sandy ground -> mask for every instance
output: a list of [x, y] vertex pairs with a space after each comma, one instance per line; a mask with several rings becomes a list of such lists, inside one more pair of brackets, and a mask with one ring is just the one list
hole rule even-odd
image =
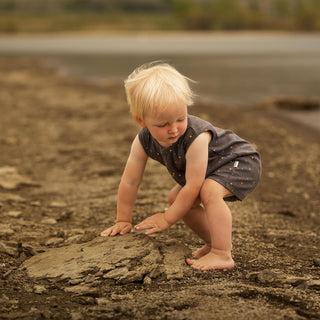
[[[320, 238], [319, 187], [320, 165], [319, 132], [282, 117], [276, 110], [259, 108], [253, 109], [224, 108], [199, 101], [189, 112], [212, 121], [217, 126], [231, 129], [255, 144], [262, 155], [263, 165], [263, 177], [257, 189], [244, 202], [230, 204], [233, 214], [234, 269], [204, 272], [191, 270], [183, 261], [192, 249], [200, 246], [201, 242], [180, 222], [162, 233], [149, 237], [139, 234], [131, 234], [123, 237], [103, 239], [97, 235], [114, 221], [117, 188], [131, 142], [138, 130], [128, 111], [122, 85], [110, 82], [98, 86], [59, 76], [52, 70], [43, 69], [31, 60], [1, 58], [0, 63], [0, 216], [0, 261], [1, 269], [0, 292], [0, 319], [265, 319], [320, 319]], [[150, 161], [139, 194], [134, 214], [134, 224], [152, 213], [163, 211], [167, 204], [167, 192], [174, 184], [168, 173], [156, 163]], [[64, 275], [53, 271], [63, 268]]]

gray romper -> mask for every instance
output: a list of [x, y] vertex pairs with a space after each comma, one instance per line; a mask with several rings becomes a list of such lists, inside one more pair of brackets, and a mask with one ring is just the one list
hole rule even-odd
[[149, 131], [145, 126], [139, 133], [139, 139], [145, 151], [148, 156], [164, 165], [178, 184], [184, 186], [186, 182], [185, 176], [186, 162], [186, 154], [192, 142], [196, 139], [198, 135], [204, 132], [210, 132], [212, 136], [211, 141], [208, 146], [208, 164], [206, 174], [206, 178], [212, 179], [216, 181], [232, 192], [234, 196], [223, 199], [227, 201], [243, 200], [256, 186], [260, 179], [261, 173], [261, 165], [260, 156], [250, 143], [242, 139], [230, 130], [226, 130], [215, 127], [208, 122], [192, 115], [188, 115], [188, 123], [186, 132], [173, 144], [169, 147], [165, 148], [160, 145], [151, 135]]

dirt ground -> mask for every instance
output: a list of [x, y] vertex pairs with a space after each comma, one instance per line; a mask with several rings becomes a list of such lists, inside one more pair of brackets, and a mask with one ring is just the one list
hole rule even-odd
[[[92, 270], [87, 272], [85, 280], [67, 279], [59, 277], [33, 276], [24, 265], [31, 259], [49, 252], [57, 252], [81, 246], [81, 251], [92, 244], [104, 244], [108, 239], [101, 240], [98, 234], [115, 220], [117, 187], [129, 150], [130, 143], [138, 130], [130, 116], [121, 84], [111, 82], [95, 85], [60, 76], [53, 70], [43, 69], [39, 63], [25, 59], [0, 58], [0, 262], [1, 268], [0, 291], [0, 319], [267, 319], [320, 319], [320, 224], [319, 201], [320, 152], [319, 143], [320, 133], [287, 119], [274, 109], [259, 108], [237, 109], [213, 105], [208, 102], [198, 102], [189, 112], [211, 121], [217, 126], [233, 129], [239, 135], [255, 144], [262, 156], [263, 164], [263, 177], [258, 187], [243, 203], [230, 203], [233, 215], [233, 253], [236, 264], [235, 269], [204, 272], [193, 270], [184, 264], [181, 255], [177, 254], [176, 265], [183, 263], [183, 274], [170, 277], [160, 273], [121, 281], [108, 277], [92, 263]], [[162, 212], [167, 206], [167, 193], [175, 183], [160, 165], [150, 161], [138, 197], [134, 214], [134, 224], [153, 213]], [[152, 241], [161, 247], [159, 253], [173, 242], [174, 248], [188, 248], [186, 252], [202, 245], [197, 237], [180, 222], [167, 230], [151, 237], [140, 235], [128, 235], [128, 240], [137, 252]], [[130, 256], [129, 264], [139, 264], [139, 256]], [[127, 270], [123, 256], [117, 270]], [[112, 240], [114, 250], [119, 255], [117, 243]]]

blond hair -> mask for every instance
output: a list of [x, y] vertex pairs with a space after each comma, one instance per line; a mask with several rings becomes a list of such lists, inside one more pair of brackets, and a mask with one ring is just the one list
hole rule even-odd
[[170, 65], [165, 63], [157, 64], [152, 63], [143, 65], [134, 70], [125, 81], [125, 88], [128, 102], [132, 114], [135, 119], [145, 120], [145, 116], [149, 113], [155, 112], [160, 108], [164, 109], [175, 103], [184, 103], [188, 106], [193, 105], [193, 95], [188, 82], [192, 80], [184, 76], [173, 67]]

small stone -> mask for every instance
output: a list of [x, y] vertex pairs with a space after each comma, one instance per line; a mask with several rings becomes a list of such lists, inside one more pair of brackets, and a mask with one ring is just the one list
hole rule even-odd
[[319, 290], [320, 290], [320, 280], [311, 280], [306, 282], [306, 287], [310, 289]]
[[55, 202], [51, 202], [49, 205], [49, 207], [54, 208], [62, 208], [67, 207], [67, 204], [64, 202], [59, 202], [53, 201]]
[[40, 294], [42, 294], [46, 292], [47, 292], [47, 290], [45, 286], [41, 285], [35, 285], [34, 288], [34, 293], [42, 295]]
[[10, 211], [5, 214], [9, 217], [16, 218], [21, 218], [22, 214], [22, 212], [20, 211]]
[[257, 278], [258, 282], [260, 282], [264, 284], [281, 283], [285, 280], [286, 280], [286, 277], [284, 273], [280, 271], [269, 270], [267, 269], [258, 273]]
[[98, 296], [98, 289], [90, 287], [91, 286], [79, 285], [75, 285], [77, 286], [68, 287], [64, 289], [65, 292], [69, 292], [74, 293], [81, 295], [96, 296]]
[[12, 230], [10, 225], [8, 224], [0, 224], [0, 237], [13, 235], [14, 233], [14, 231]]
[[87, 231], [82, 235], [81, 240], [83, 242], [88, 242], [92, 240], [97, 237], [96, 233], [89, 231]]
[[57, 223], [57, 220], [53, 218], [45, 218], [41, 220], [41, 222], [42, 224], [53, 225]]
[[145, 275], [143, 282], [144, 285], [148, 285], [147, 286], [152, 284], [152, 279], [150, 277], [146, 276]]
[[81, 241], [82, 235], [75, 235], [70, 237], [65, 241], [68, 243], [80, 243]]
[[0, 193], [0, 199], [1, 201], [16, 202], [20, 202], [22, 203], [27, 201], [22, 197], [18, 195], [9, 193]]
[[104, 297], [99, 297], [101, 298], [96, 298], [96, 301], [97, 305], [104, 306], [108, 305], [110, 304], [110, 300]]
[[303, 192], [303, 197], [305, 200], [309, 200], [310, 199], [310, 195], [309, 194], [305, 192], [304, 194]]
[[40, 185], [35, 183], [30, 180], [30, 179], [19, 174], [18, 173], [16, 168], [14, 167], [6, 166], [0, 168], [0, 186], [5, 189], [11, 190], [15, 189], [21, 185], [25, 185], [38, 186]]
[[71, 210], [69, 211], [65, 211], [61, 213], [58, 219], [58, 221], [65, 221], [71, 218], [71, 217], [73, 213], [73, 211]]
[[31, 206], [40, 207], [41, 204], [40, 201], [31, 201], [30, 204]]
[[17, 256], [18, 252], [18, 243], [13, 241], [0, 241], [0, 252], [5, 253], [11, 256]]
[[46, 247], [47, 246], [57, 245], [60, 244], [64, 242], [64, 239], [63, 238], [55, 237], [54, 237], [49, 239], [45, 242]]
[[71, 315], [71, 319], [74, 320], [82, 320], [84, 319], [82, 314], [79, 312], [72, 312]]
[[320, 267], [320, 258], [315, 258], [314, 260], [313, 258], [313, 263], [315, 266]]

